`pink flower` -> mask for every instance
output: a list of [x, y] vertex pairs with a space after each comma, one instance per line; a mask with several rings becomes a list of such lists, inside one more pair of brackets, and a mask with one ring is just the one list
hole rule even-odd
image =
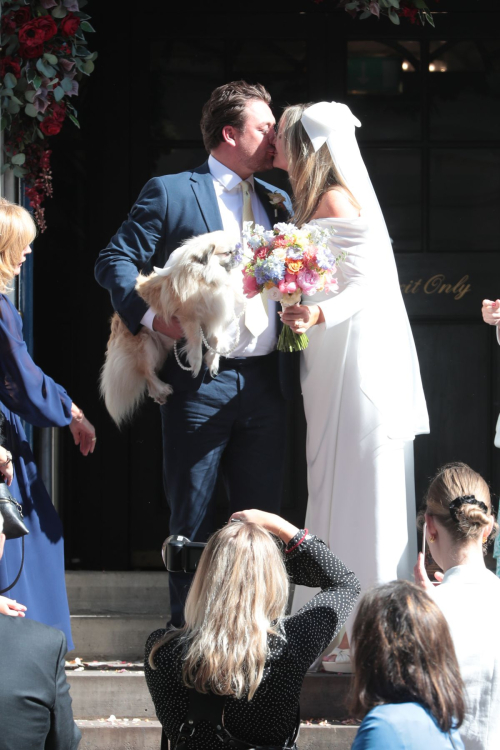
[[327, 292], [334, 292], [338, 290], [338, 280], [333, 277], [332, 272], [328, 271], [323, 275], [322, 279], [324, 283], [324, 290]]
[[297, 275], [287, 272], [285, 275], [285, 279], [279, 282], [278, 288], [282, 293], [287, 294], [294, 293], [297, 289]]
[[313, 270], [304, 269], [298, 273], [297, 277], [297, 281], [300, 287], [305, 294], [310, 295], [314, 294], [316, 292], [319, 285], [320, 277], [318, 273]]
[[245, 270], [243, 272], [244, 277], [243, 282], [243, 290], [246, 297], [251, 298], [255, 296], [260, 292], [255, 276], [247, 274]]

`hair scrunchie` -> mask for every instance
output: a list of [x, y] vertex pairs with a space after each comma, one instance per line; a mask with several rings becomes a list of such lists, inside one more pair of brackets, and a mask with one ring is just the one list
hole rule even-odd
[[467, 496], [460, 496], [455, 499], [449, 506], [449, 511], [451, 516], [454, 521], [458, 521], [458, 512], [462, 505], [466, 504], [473, 505], [477, 505], [484, 513], [488, 513], [488, 509], [485, 503], [476, 499], [474, 495], [469, 495]]

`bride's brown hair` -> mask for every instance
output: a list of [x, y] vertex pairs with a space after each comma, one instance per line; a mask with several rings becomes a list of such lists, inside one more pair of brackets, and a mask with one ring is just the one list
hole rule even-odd
[[322, 196], [331, 190], [340, 189], [345, 193], [351, 203], [359, 210], [361, 207], [346, 185], [344, 181], [336, 169], [326, 142], [316, 153], [301, 121], [302, 114], [312, 104], [297, 104], [286, 108], [280, 120], [278, 137], [282, 137], [284, 141], [285, 153], [288, 164], [290, 182], [293, 190], [294, 222], [299, 227], [311, 220], [317, 209]]

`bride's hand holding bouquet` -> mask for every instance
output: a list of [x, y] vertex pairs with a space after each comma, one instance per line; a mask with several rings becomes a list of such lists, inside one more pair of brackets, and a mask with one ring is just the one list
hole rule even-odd
[[304, 350], [308, 345], [308, 338], [304, 331], [317, 322], [321, 322], [321, 309], [316, 306], [300, 306], [302, 295], [313, 296], [319, 292], [336, 292], [339, 284], [335, 278], [337, 260], [327, 246], [334, 233], [333, 229], [326, 229], [315, 226], [305, 225], [299, 229], [292, 224], [278, 222], [271, 231], [257, 225], [253, 230], [250, 226], [245, 228], [244, 236], [248, 259], [243, 271], [245, 295], [250, 298], [260, 293], [265, 294], [271, 299], [280, 302], [284, 310], [282, 317], [284, 325], [279, 338], [277, 347], [279, 351], [290, 352]]

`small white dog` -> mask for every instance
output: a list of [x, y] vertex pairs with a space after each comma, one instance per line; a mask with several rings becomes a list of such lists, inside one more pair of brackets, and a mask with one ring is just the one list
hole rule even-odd
[[[231, 343], [228, 339], [228, 328], [235, 319], [235, 292], [230, 271], [241, 262], [238, 246], [222, 230], [192, 238], [172, 253], [164, 269], [155, 268], [150, 276], [139, 275], [136, 287], [138, 293], [168, 324], [174, 315], [178, 318], [184, 331], [186, 342], [181, 351], [185, 354], [194, 378], [198, 376], [202, 363], [202, 348], [203, 334], [211, 347], [205, 354], [205, 361], [213, 377], [218, 373], [219, 353], [227, 353]], [[131, 418], [148, 391], [149, 395], [161, 405], [172, 392], [171, 386], [158, 378], [156, 374], [176, 342], [171, 338], [142, 326], [138, 335], [132, 335], [116, 312], [111, 319], [111, 334], [108, 342], [105, 363], [101, 371], [100, 390], [109, 413], [118, 426]]]

